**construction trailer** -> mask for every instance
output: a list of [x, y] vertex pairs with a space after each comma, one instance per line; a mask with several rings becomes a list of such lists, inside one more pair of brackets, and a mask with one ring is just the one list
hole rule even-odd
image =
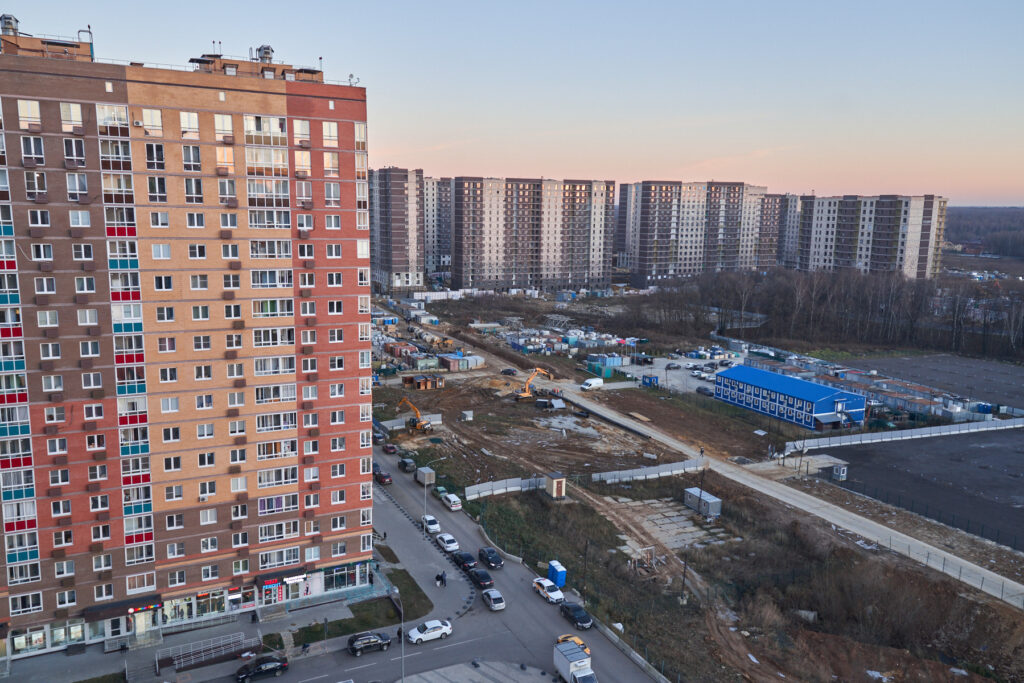
[[689, 508], [694, 510], [703, 517], [716, 517], [721, 515], [721, 500], [698, 487], [693, 487], [684, 490], [684, 505]]
[[417, 375], [413, 376], [407, 375], [402, 378], [404, 388], [411, 388], [420, 391], [441, 389], [445, 387], [445, 380], [443, 376], [437, 375]]

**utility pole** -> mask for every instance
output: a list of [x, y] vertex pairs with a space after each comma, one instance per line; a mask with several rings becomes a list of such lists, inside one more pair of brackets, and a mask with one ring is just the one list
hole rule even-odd
[[587, 589], [587, 578], [588, 568], [589, 550], [590, 540], [586, 538], [584, 556], [583, 582], [582, 583], [582, 598], [585, 607], [587, 601], [586, 597]]

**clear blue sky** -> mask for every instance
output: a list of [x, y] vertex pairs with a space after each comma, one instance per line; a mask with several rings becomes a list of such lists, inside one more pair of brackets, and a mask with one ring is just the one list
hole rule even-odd
[[774, 2], [428, 1], [268, 3], [196, 2], [118, 4], [19, 0], [5, 3], [26, 32], [70, 35], [91, 23], [98, 57], [181, 64], [221, 40], [225, 54], [246, 55], [249, 47], [269, 42], [283, 61], [314, 66], [322, 55], [327, 79], [341, 80], [353, 72], [368, 89], [371, 165], [421, 167], [430, 175], [538, 176], [613, 179], [739, 180], [768, 185], [771, 191], [834, 193], [941, 193], [959, 205], [1024, 205], [1024, 0], [997, 2]]

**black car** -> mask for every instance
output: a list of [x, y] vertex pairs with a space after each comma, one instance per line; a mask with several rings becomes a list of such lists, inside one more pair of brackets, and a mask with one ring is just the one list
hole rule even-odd
[[488, 588], [493, 587], [494, 581], [486, 570], [481, 568], [470, 569], [468, 573], [470, 579], [478, 588]]
[[673, 362], [667, 364], [666, 367], [667, 370], [675, 370], [680, 369], [683, 367], [678, 363]]
[[391, 637], [387, 634], [379, 632], [364, 632], [350, 636], [348, 643], [348, 649], [351, 654], [359, 658], [364, 651], [387, 651], [391, 644]]
[[704, 386], [698, 386], [696, 390], [698, 393], [706, 396], [713, 397], [714, 395], [714, 391], [708, 387]]
[[246, 683], [252, 679], [271, 676], [279, 676], [288, 669], [288, 662], [287, 658], [282, 656], [271, 655], [259, 657], [253, 661], [237, 670], [236, 675], [236, 681], [239, 683]]
[[481, 563], [489, 568], [493, 569], [502, 568], [503, 566], [503, 560], [499, 553], [492, 547], [484, 547], [479, 550], [478, 557]]
[[592, 618], [580, 604], [569, 602], [562, 602], [560, 606], [560, 613], [568, 620], [573, 623], [576, 628], [583, 629], [590, 629], [593, 625]]
[[381, 472], [382, 470], [381, 466], [378, 463], [374, 462], [372, 464], [372, 473], [375, 475]]
[[469, 552], [456, 552], [451, 555], [451, 558], [458, 567], [464, 571], [468, 572], [470, 570], [477, 567], [477, 561]]
[[509, 376], [513, 376], [517, 375], [517, 370], [513, 368], [508, 368], [501, 370], [500, 374]]

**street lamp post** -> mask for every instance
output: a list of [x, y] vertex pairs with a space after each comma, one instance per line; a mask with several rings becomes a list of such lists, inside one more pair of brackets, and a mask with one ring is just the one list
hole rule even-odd
[[401, 678], [402, 683], [405, 681], [404, 648], [405, 639], [404, 616], [404, 608], [400, 596], [400, 592], [398, 587], [393, 587], [393, 594], [398, 603], [400, 614], [400, 620], [401, 660], [402, 677]]
[[[423, 515], [426, 516], [427, 485], [424, 481], [423, 486], [424, 491], [423, 494]], [[434, 460], [427, 463], [424, 467], [429, 467], [434, 464], [441, 461], [446, 460], [449, 456], [445, 456]], [[435, 483], [436, 486], [436, 480]]]

